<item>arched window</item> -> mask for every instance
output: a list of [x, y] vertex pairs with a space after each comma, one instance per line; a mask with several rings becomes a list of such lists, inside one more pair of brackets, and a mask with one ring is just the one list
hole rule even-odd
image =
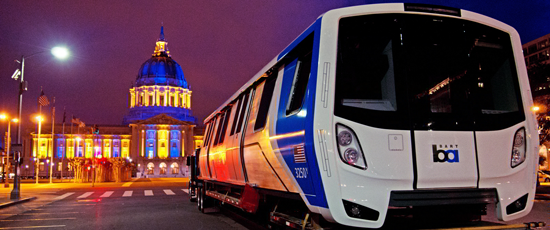
[[147, 164], [147, 174], [149, 175], [153, 175], [154, 173], [154, 167], [155, 167], [153, 163], [151, 162]]
[[178, 174], [179, 170], [179, 166], [178, 163], [175, 162], [171, 164], [171, 173], [174, 174]]
[[160, 175], [164, 175], [166, 174], [166, 170], [167, 166], [166, 163], [162, 162], [162, 164], [161, 162], [159, 166], [160, 168]]

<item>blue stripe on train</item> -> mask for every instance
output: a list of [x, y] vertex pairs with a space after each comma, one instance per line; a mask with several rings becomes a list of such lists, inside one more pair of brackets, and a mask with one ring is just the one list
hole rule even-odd
[[[295, 133], [305, 130], [305, 134], [287, 138], [278, 139], [277, 142], [281, 153], [289, 169], [294, 175], [295, 179], [306, 196], [310, 204], [318, 207], [329, 208], [326, 199], [314, 148], [314, 138], [313, 121], [317, 74], [321, 17], [317, 21], [304, 32], [279, 55], [278, 60], [286, 57], [288, 53], [298, 46], [298, 44], [312, 33], [314, 33], [311, 71], [310, 80], [309, 78], [304, 104], [299, 115], [286, 116], [286, 107], [295, 72], [296, 60], [289, 62], [285, 67], [283, 78], [283, 82], [277, 115], [276, 135]], [[305, 153], [305, 159], [302, 158]], [[303, 117], [304, 111], [306, 115]]]

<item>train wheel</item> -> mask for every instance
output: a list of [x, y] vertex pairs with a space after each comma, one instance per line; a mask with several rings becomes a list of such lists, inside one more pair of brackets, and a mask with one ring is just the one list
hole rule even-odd
[[203, 212], [202, 205], [202, 198], [203, 200], [202, 193], [202, 189], [201, 187], [197, 187], [197, 207], [199, 210], [199, 211]]
[[197, 200], [197, 195], [194, 188], [191, 185], [191, 180], [188, 185], [188, 189], [189, 201], [193, 202]]
[[208, 208], [210, 199], [209, 199], [207, 195], [206, 194], [205, 189], [204, 187], [200, 189], [200, 208], [199, 210], [203, 213], [204, 213], [207, 211], [204, 209]]

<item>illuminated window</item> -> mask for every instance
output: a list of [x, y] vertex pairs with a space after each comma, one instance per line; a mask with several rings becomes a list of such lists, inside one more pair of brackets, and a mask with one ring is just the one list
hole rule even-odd
[[110, 158], [111, 156], [111, 141], [113, 140], [108, 139], [104, 139], [104, 140], [103, 157]]
[[114, 140], [113, 141], [113, 157], [120, 157], [120, 140], [116, 139]]
[[166, 174], [166, 170], [167, 166], [166, 163], [162, 162], [162, 164], [161, 162], [159, 166], [160, 168], [160, 173], [161, 175], [165, 175]]
[[40, 171], [44, 171], [45, 169], [45, 168], [44, 164], [45, 166], [44, 162], [40, 162], [39, 165], [39, 169]]
[[175, 162], [171, 164], [171, 173], [174, 174], [178, 174], [179, 170], [179, 165]]
[[129, 148], [130, 140], [128, 139], [123, 139], [121, 144], [122, 145], [121, 152], [121, 156], [124, 158], [129, 157]]
[[154, 173], [154, 164], [151, 162], [147, 164], [147, 174], [149, 175], [153, 175]]
[[73, 158], [75, 157], [74, 153], [75, 155], [74, 148], [74, 140], [72, 139], [68, 139], [67, 142], [66, 157], [69, 158]]
[[58, 165], [58, 171], [62, 171], [62, 162], [59, 162]]
[[93, 141], [90, 139], [86, 139], [85, 142], [85, 148], [86, 146], [85, 150], [86, 154], [85, 152], [85, 158], [92, 158], [93, 154]]
[[158, 130], [158, 141], [157, 139], [158, 147], [158, 157], [162, 159], [164, 159], [168, 157], [168, 131], [166, 130]]

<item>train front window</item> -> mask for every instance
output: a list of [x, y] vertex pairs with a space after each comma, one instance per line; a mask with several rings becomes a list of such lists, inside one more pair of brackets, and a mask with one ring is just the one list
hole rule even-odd
[[408, 15], [386, 14], [344, 18], [340, 20], [336, 76], [335, 115], [374, 127], [398, 129], [441, 130], [491, 130], [505, 128], [524, 120], [514, 59], [509, 34], [477, 23], [458, 19], [419, 15]]

